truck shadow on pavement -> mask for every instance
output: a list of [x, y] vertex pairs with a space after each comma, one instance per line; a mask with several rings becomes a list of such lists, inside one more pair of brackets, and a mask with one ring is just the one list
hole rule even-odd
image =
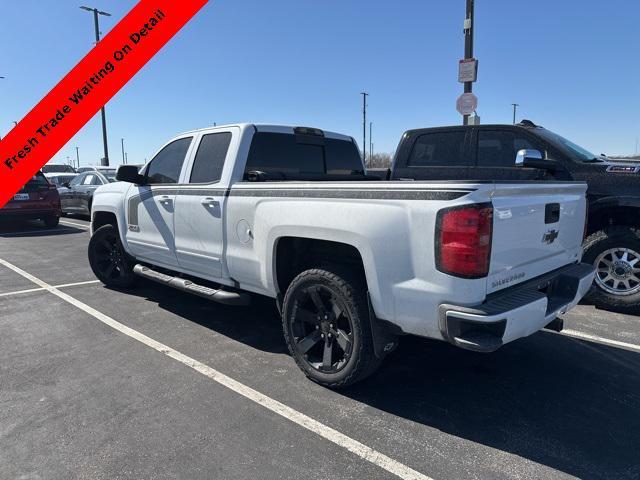
[[13, 224], [6, 224], [0, 223], [0, 238], [16, 238], [37, 237], [58, 236], [83, 233], [86, 233], [86, 230], [66, 225], [60, 225], [56, 227], [50, 228], [43, 227], [38, 225], [30, 224], [17, 225]]
[[157, 304], [160, 308], [214, 331], [222, 335], [262, 351], [273, 353], [289, 353], [284, 340], [281, 324], [276, 307], [273, 300], [265, 297], [256, 296], [252, 298], [252, 304], [247, 307], [226, 306], [205, 299], [145, 280], [141, 279], [134, 290], [127, 290], [124, 294], [139, 296]]
[[[390, 355], [377, 373], [362, 383], [336, 393], [382, 411], [463, 439], [519, 456], [528, 460], [583, 479], [640, 478], [638, 450], [640, 443], [640, 354], [552, 333], [542, 332], [507, 345], [493, 354], [478, 354], [453, 347], [445, 343], [412, 337], [402, 337], [398, 350]], [[283, 339], [279, 316], [272, 300], [258, 297], [250, 308], [227, 307], [144, 281], [139, 288], [127, 293], [146, 298], [161, 308], [237, 341], [266, 352], [289, 354]], [[413, 441], [426, 433], [418, 429]]]
[[504, 451], [583, 479], [639, 478], [640, 408], [640, 354], [555, 334], [543, 332], [510, 344], [491, 354], [478, 354], [457, 349], [444, 343], [413, 338], [403, 338], [403, 344], [387, 361], [375, 376], [343, 393], [354, 400], [452, 435]]

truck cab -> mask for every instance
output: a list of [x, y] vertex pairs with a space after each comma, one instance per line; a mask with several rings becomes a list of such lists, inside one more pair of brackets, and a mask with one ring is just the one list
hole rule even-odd
[[490, 181], [585, 181], [588, 186], [589, 213], [586, 234], [584, 260], [594, 264], [598, 270], [590, 297], [598, 306], [627, 313], [640, 312], [640, 192], [640, 164], [616, 162], [603, 155], [597, 155], [569, 140], [528, 120], [515, 125], [452, 126], [409, 130], [403, 136], [397, 149], [390, 175], [393, 180], [467, 180]]

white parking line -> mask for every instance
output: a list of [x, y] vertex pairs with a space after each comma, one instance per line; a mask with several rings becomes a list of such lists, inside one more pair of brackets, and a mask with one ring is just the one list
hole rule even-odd
[[[16, 291], [4, 293], [0, 293], [0, 297], [4, 297], [9, 296], [34, 292], [43, 291], [47, 289], [43, 287], [38, 287], [40, 288], [35, 288]], [[54, 288], [65, 288], [69, 287], [85, 285], [99, 283], [99, 280], [91, 280], [93, 281], [78, 282], [59, 285], [55, 285]]]
[[84, 224], [76, 223], [65, 220], [61, 220], [60, 223], [61, 224], [65, 225], [72, 226], [88, 230], [90, 228], [89, 224]]
[[576, 338], [581, 339], [592, 341], [603, 344], [611, 346], [619, 347], [635, 351], [640, 353], [640, 345], [633, 344], [610, 339], [605, 338], [572, 330], [563, 330], [561, 334]]
[[119, 322], [50, 285], [7, 261], [0, 259], [0, 264], [12, 270], [65, 301], [81, 310], [114, 329], [176, 360], [235, 392], [271, 411], [347, 450], [398, 477], [407, 480], [432, 480], [431, 478], [415, 470], [312, 418], [268, 396], [257, 391], [218, 371]]

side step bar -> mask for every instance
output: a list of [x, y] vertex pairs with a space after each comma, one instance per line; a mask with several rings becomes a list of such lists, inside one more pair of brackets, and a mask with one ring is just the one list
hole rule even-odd
[[227, 305], [240, 306], [247, 306], [250, 302], [250, 296], [245, 293], [224, 291], [223, 289], [215, 289], [200, 285], [185, 279], [161, 273], [143, 265], [138, 264], [134, 267], [133, 272], [138, 275], [145, 278], [207, 299]]

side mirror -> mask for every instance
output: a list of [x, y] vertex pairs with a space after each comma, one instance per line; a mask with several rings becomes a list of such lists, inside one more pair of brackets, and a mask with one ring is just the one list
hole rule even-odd
[[517, 152], [515, 163], [516, 166], [524, 168], [534, 168], [552, 171], [556, 171], [557, 167], [556, 162], [551, 160], [543, 159], [542, 153], [538, 150], [522, 149]]
[[131, 165], [123, 165], [118, 168], [116, 175], [116, 180], [140, 185], [144, 183], [145, 177], [138, 172], [138, 167]]
[[65, 182], [61, 185], [64, 187], [68, 189], [70, 188], [70, 182]]

